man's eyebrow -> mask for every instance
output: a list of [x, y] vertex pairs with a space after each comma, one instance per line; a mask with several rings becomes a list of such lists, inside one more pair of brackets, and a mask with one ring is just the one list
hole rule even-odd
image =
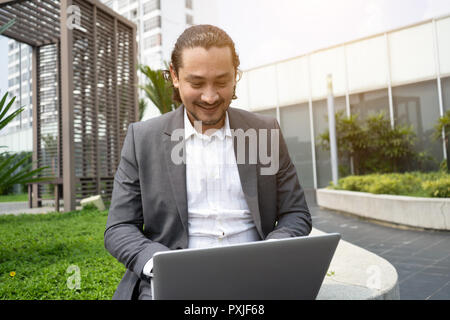
[[[201, 76], [190, 74], [191, 75], [187, 75], [186, 78], [187, 81], [200, 80], [204, 80], [205, 78]], [[216, 79], [220, 79], [225, 78], [231, 75], [230, 74], [229, 72], [225, 73], [224, 73], [217, 76]]]

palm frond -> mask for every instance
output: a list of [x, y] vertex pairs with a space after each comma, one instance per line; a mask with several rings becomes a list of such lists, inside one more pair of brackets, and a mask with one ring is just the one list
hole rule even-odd
[[7, 91], [2, 98], [0, 102], [0, 130], [3, 128], [19, 114], [25, 109], [23, 107], [15, 111], [11, 114], [5, 118], [6, 115], [9, 110], [13, 104], [15, 100], [16, 97], [13, 97], [6, 106], [5, 108], [5, 105], [6, 99], [8, 95]]
[[145, 85], [140, 85], [139, 88], [143, 90], [147, 96], [152, 102], [159, 110], [163, 114], [172, 111], [176, 105], [172, 99], [172, 92], [171, 83], [165, 79], [164, 75], [162, 70], [152, 70], [149, 66], [139, 65], [139, 69], [141, 73], [145, 75], [148, 81]]
[[52, 177], [34, 177], [49, 167], [40, 167], [36, 169], [31, 169], [32, 163], [25, 164], [33, 154], [31, 154], [26, 156], [20, 159], [21, 155], [19, 154], [14, 154], [4, 159], [0, 160], [0, 193], [1, 193], [8, 188], [16, 184], [22, 184], [36, 182], [48, 181], [54, 178]]
[[2, 33], [4, 32], [12, 26], [16, 21], [17, 20], [13, 19], [11, 20], [7, 23], [4, 25], [0, 27], [0, 34], [4, 34]]

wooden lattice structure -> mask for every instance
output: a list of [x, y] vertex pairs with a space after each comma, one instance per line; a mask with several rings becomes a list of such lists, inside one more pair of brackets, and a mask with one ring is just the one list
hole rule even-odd
[[[55, 183], [62, 185], [65, 212], [74, 209], [79, 199], [100, 193], [106, 201], [111, 195], [114, 176], [119, 160], [123, 141], [129, 124], [138, 120], [136, 25], [118, 14], [98, 1], [92, 0], [18, 0], [8, 1], [0, 0], [0, 26], [13, 19], [17, 21], [3, 35], [33, 46], [32, 82], [33, 86], [33, 158], [39, 166], [47, 166], [51, 167], [42, 175], [55, 176]], [[33, 206], [37, 206], [44, 185], [35, 184], [33, 188]]]

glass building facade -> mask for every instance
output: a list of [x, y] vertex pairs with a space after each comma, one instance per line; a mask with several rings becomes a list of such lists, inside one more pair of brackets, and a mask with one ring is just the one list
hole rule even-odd
[[439, 102], [437, 86], [437, 82], [433, 80], [422, 82], [392, 88], [394, 112], [394, 117], [395, 123], [405, 125], [412, 125], [417, 138], [416, 147], [416, 151], [420, 152], [425, 151], [429, 153], [436, 161], [434, 166], [430, 164], [428, 169], [437, 169], [438, 165], [443, 159], [443, 155], [442, 144], [433, 140], [432, 135], [436, 124], [440, 115], [439, 110]]
[[314, 183], [312, 156], [312, 151], [311, 147], [312, 141], [311, 136], [310, 115], [308, 103], [290, 106], [280, 109], [280, 121], [283, 125], [282, 132], [288, 148], [291, 159], [297, 170], [297, 174], [299, 178], [304, 184], [311, 185]]
[[[244, 71], [242, 79], [238, 84], [237, 91], [238, 99], [231, 105], [254, 112], [271, 116], [278, 120], [287, 144], [291, 158], [296, 167], [300, 182], [304, 188], [320, 188], [328, 186], [332, 178], [330, 152], [320, 146], [320, 137], [328, 128], [327, 95], [327, 76], [332, 75], [335, 111], [343, 111], [347, 116], [358, 114], [359, 119], [363, 120], [372, 115], [382, 111], [393, 126], [405, 125], [411, 126], [416, 136], [415, 150], [427, 154], [430, 158], [425, 165], [411, 165], [410, 170], [437, 170], [446, 156], [443, 141], [437, 141], [431, 138], [438, 120], [450, 107], [450, 33], [450, 15], [430, 20], [317, 51], [308, 54]], [[339, 160], [340, 174], [351, 172], [351, 160], [343, 158]]]

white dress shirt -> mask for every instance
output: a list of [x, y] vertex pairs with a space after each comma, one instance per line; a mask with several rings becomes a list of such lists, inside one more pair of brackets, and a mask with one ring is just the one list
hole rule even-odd
[[[188, 118], [186, 110], [184, 111], [186, 165], [186, 181], [188, 216], [189, 248], [217, 247], [226, 245], [261, 240], [245, 199], [241, 184], [233, 146], [233, 141], [227, 112], [224, 126], [210, 135], [200, 133], [195, 130]], [[151, 271], [153, 267], [153, 262], [151, 258], [144, 267], [143, 273], [151, 277]]]
[[233, 141], [227, 112], [224, 126], [210, 135], [202, 134], [195, 130], [188, 118], [185, 110], [184, 122], [185, 126], [186, 160], [186, 183], [188, 210], [189, 248], [216, 247], [231, 244], [260, 240], [257, 230], [245, 199], [241, 184], [233, 146]]

